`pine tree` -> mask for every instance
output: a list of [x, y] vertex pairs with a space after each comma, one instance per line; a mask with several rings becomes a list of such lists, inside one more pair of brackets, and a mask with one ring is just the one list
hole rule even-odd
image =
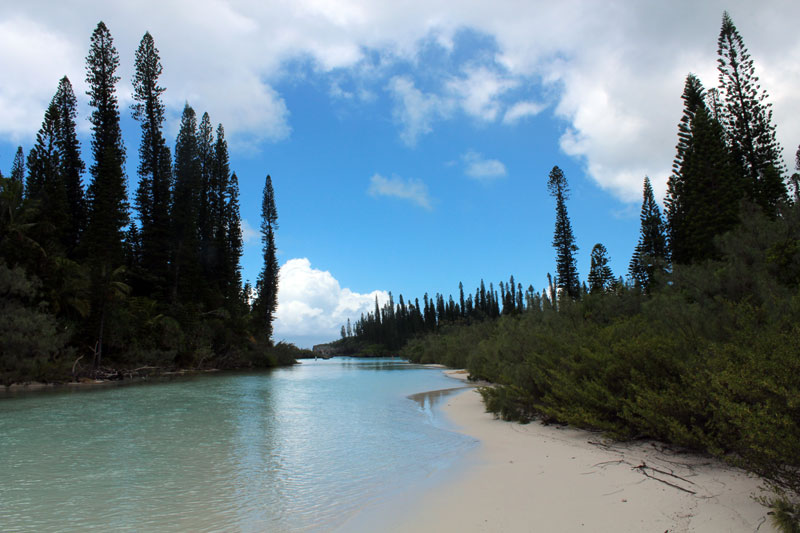
[[[25, 188], [27, 198], [35, 200], [41, 203], [46, 191], [48, 182], [56, 179], [60, 165], [60, 158], [56, 144], [56, 139], [58, 128], [58, 112], [56, 106], [51, 102], [45, 113], [42, 125], [36, 136], [36, 141], [27, 158], [28, 173], [26, 178], [27, 182]], [[15, 164], [12, 170], [12, 181], [18, 181], [14, 176], [22, 173], [16, 169], [16, 163], [19, 158], [15, 158]], [[48, 206], [44, 205], [45, 215]]]
[[548, 184], [549, 193], [556, 199], [556, 220], [553, 245], [557, 253], [556, 261], [557, 265], [557, 287], [572, 299], [578, 298], [580, 285], [576, 265], [575, 254], [578, 250], [572, 230], [565, 203], [568, 198], [569, 190], [566, 178], [559, 167], [554, 166], [549, 175]]
[[20, 183], [25, 183], [25, 158], [22, 147], [18, 146], [9, 176], [12, 181]]
[[165, 107], [162, 101], [163, 87], [158, 86], [158, 79], [163, 71], [158, 51], [148, 31], [143, 37], [135, 54], [135, 72], [133, 80], [134, 95], [133, 117], [141, 123], [142, 134], [139, 150], [139, 184], [136, 195], [136, 204], [141, 225], [142, 265], [157, 281], [157, 285], [164, 286], [168, 277], [169, 256], [171, 163], [170, 156], [162, 131], [165, 114]]
[[459, 300], [461, 315], [462, 318], [465, 318], [467, 316], [466, 312], [464, 292], [463, 287], [463, 283], [459, 281]]
[[77, 103], [70, 80], [65, 75], [60, 81], [54, 100], [59, 116], [59, 128], [56, 138], [56, 142], [59, 152], [61, 167], [61, 179], [65, 188], [68, 207], [68, 221], [65, 230], [65, 246], [69, 256], [71, 251], [76, 250], [87, 224], [87, 210], [86, 201], [82, 184], [82, 178], [85, 167], [80, 154], [80, 144], [78, 140], [76, 131]]
[[225, 297], [230, 306], [240, 298], [242, 283], [240, 261], [243, 250], [243, 244], [241, 228], [241, 220], [239, 206], [239, 190], [237, 174], [234, 172], [229, 180], [227, 189], [224, 221], [225, 225], [225, 252], [224, 256], [226, 260], [224, 267]]
[[724, 140], [724, 133], [720, 124], [711, 117], [705, 104], [703, 86], [694, 75], [688, 74], [683, 95], [684, 113], [679, 126], [677, 153], [673, 168], [673, 175], [669, 177], [666, 204], [670, 256], [674, 263], [687, 264], [716, 256], [712, 240], [715, 236], [730, 230], [738, 223], [738, 213], [741, 200], [746, 194], [746, 184], [745, 179], [735, 164]]
[[193, 109], [186, 103], [183, 112], [179, 131], [176, 141], [174, 163], [174, 191], [171, 212], [172, 300], [180, 299], [185, 302], [197, 300], [196, 290], [199, 285], [200, 268], [198, 264], [198, 243], [197, 234], [199, 193], [199, 168], [196, 115]]
[[652, 285], [657, 272], [665, 269], [668, 257], [668, 252], [665, 231], [665, 224], [659, 207], [655, 199], [652, 187], [649, 178], [645, 176], [643, 190], [643, 200], [640, 218], [640, 237], [629, 267], [629, 274], [636, 286], [647, 292]]
[[214, 279], [223, 279], [232, 260], [227, 256], [228, 248], [226, 244], [227, 222], [227, 210], [230, 175], [228, 148], [223, 126], [219, 124], [216, 131], [216, 140], [214, 147], [211, 174], [211, 195], [209, 199], [209, 209], [213, 231], [212, 237], [213, 243], [211, 247], [213, 251], [210, 260], [211, 273]]
[[728, 13], [724, 11], [718, 43], [718, 66], [720, 90], [724, 98], [722, 120], [734, 158], [742, 166], [744, 173], [750, 180], [750, 196], [768, 213], [775, 213], [778, 204], [786, 199], [786, 187], [782, 177], [785, 170], [782, 161], [781, 148], [777, 141], [772, 118], [771, 104], [765, 102], [768, 95], [760, 86], [756, 77], [752, 59]]
[[215, 190], [212, 186], [212, 173], [215, 165], [213, 129], [209, 115], [206, 111], [200, 121], [197, 136], [197, 146], [199, 166], [199, 191], [198, 224], [200, 251], [200, 256], [204, 272], [207, 277], [211, 277], [215, 262], [214, 237], [215, 237], [214, 224], [212, 213], [212, 205], [217, 205], [213, 195]]
[[591, 259], [590, 272], [588, 278], [589, 290], [592, 294], [605, 292], [609, 290], [613, 287], [615, 279], [611, 270], [608, 264], [607, 250], [605, 246], [600, 243], [594, 245], [591, 254]]
[[[270, 342], [273, 328], [272, 324], [274, 319], [278, 301], [279, 269], [276, 253], [274, 233], [278, 228], [278, 218], [271, 178], [268, 174], [266, 181], [263, 194], [261, 218], [261, 228], [263, 249], [264, 265], [258, 279], [256, 288], [257, 292], [256, 302], [253, 307], [253, 313], [255, 320], [255, 334], [264, 341]], [[380, 320], [380, 316], [376, 299], [376, 320]]]
[[39, 213], [39, 242], [47, 240], [60, 247], [66, 240], [69, 218], [66, 191], [62, 177], [60, 152], [58, 146], [58, 138], [60, 127], [60, 118], [57, 106], [54, 99], [46, 110], [42, 126], [36, 136], [36, 142], [27, 159], [28, 169], [27, 197], [38, 203]]
[[110, 33], [104, 23], [100, 22], [92, 34], [90, 49], [86, 64], [89, 104], [94, 108], [90, 117], [92, 128], [92, 149], [93, 163], [90, 168], [91, 182], [88, 188], [89, 216], [85, 239], [87, 254], [91, 261], [107, 265], [113, 270], [124, 262], [124, 230], [128, 223], [128, 202], [124, 169], [125, 155], [120, 127], [120, 119], [115, 87], [119, 79], [115, 74], [120, 61]]

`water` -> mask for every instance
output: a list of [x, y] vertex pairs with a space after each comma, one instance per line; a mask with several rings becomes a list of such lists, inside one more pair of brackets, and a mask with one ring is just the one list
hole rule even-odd
[[346, 359], [315, 361], [266, 373], [207, 375], [170, 382], [0, 398], [0, 531], [328, 531], [341, 525], [358, 512], [411, 487], [453, 463], [476, 443], [453, 430], [432, 405], [437, 395], [408, 396], [415, 393], [456, 387], [458, 383], [437, 371], [396, 360]]

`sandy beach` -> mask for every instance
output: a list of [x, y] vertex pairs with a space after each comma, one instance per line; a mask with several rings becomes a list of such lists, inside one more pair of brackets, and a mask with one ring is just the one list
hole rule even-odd
[[[417, 495], [402, 518], [389, 524], [381, 524], [381, 531], [414, 532], [559, 532], [584, 531], [609, 532], [774, 532], [765, 508], [752, 498], [760, 493], [760, 480], [708, 457], [681, 454], [655, 443], [613, 443], [592, 432], [535, 423], [523, 425], [501, 421], [486, 412], [477, 390], [469, 389], [444, 398], [444, 412], [462, 432], [478, 439], [480, 443], [464, 472]], [[464, 374], [446, 371], [454, 377], [465, 378]]]

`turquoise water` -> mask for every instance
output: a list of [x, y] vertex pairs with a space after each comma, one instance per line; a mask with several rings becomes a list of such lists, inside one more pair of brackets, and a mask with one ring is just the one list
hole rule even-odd
[[433, 396], [408, 397], [415, 393], [459, 386], [439, 370], [412, 365], [398, 360], [342, 358], [303, 364], [266, 373], [207, 375], [167, 382], [97, 389], [20, 395], [0, 399], [0, 531], [328, 531], [342, 525], [358, 512], [411, 487], [453, 463], [475, 445], [475, 441], [452, 430], [431, 404]]

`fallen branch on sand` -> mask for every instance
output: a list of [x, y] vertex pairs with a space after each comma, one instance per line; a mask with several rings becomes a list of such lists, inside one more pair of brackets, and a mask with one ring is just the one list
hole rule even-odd
[[644, 475], [649, 478], [660, 482], [682, 491], [694, 495], [698, 494], [696, 492], [680, 486], [652, 475], [647, 471], [650, 470], [665, 475], [667, 475], [683, 481], [690, 484], [695, 485], [692, 481], [686, 479], [669, 472], [647, 466], [643, 461], [640, 465], [633, 467], [634, 470], [639, 470]]

